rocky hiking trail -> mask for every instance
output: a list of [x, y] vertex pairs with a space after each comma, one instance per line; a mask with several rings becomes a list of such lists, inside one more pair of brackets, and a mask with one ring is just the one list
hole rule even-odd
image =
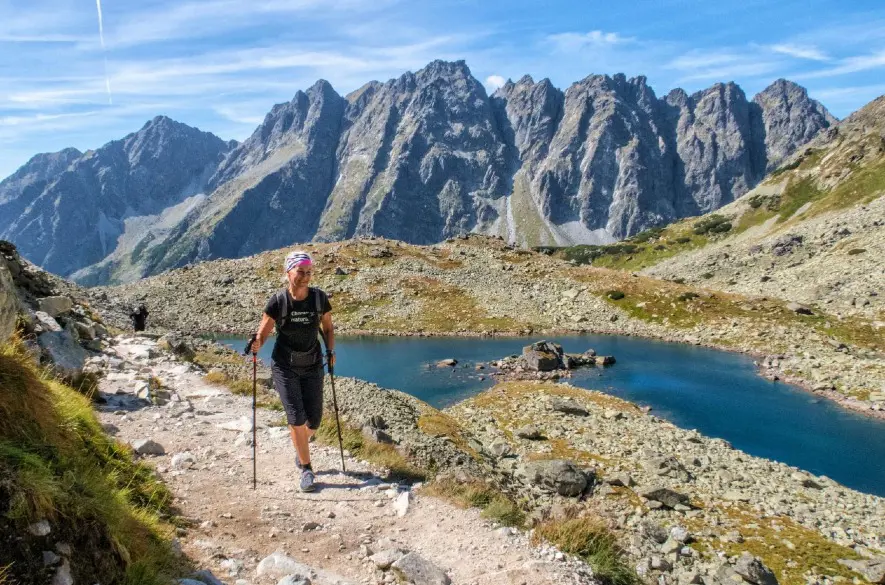
[[224, 387], [207, 383], [199, 369], [161, 350], [153, 336], [120, 336], [111, 338], [104, 352], [90, 361], [107, 371], [100, 383], [100, 419], [106, 429], [152, 464], [175, 496], [174, 504], [186, 527], [177, 529], [181, 549], [200, 571], [182, 584], [314, 583], [322, 584], [414, 582], [418, 585], [451, 583], [484, 585], [594, 583], [589, 567], [548, 547], [533, 546], [523, 532], [482, 519], [478, 509], [463, 509], [421, 492], [419, 485], [388, 483], [382, 470], [346, 454], [347, 473], [341, 473], [338, 447], [311, 445], [318, 488], [313, 494], [300, 493], [288, 431], [281, 412], [259, 407], [257, 418], [258, 458], [258, 489], [252, 490], [251, 397], [233, 395]]

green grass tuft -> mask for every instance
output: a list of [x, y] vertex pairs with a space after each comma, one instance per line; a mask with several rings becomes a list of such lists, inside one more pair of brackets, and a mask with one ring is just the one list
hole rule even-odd
[[[408, 461], [393, 445], [378, 442], [365, 438], [360, 429], [341, 423], [341, 432], [343, 448], [349, 451], [355, 456], [368, 462], [390, 470], [386, 479], [406, 481], [422, 481], [427, 478], [425, 472]], [[326, 411], [324, 415], [320, 426], [316, 434], [317, 440], [323, 444], [338, 447], [338, 433], [334, 413]]]
[[535, 528], [534, 537], [536, 541], [545, 540], [551, 543], [565, 553], [577, 556], [584, 560], [593, 568], [595, 576], [605, 585], [641, 585], [642, 581], [631, 567], [622, 548], [618, 545], [616, 536], [598, 520], [587, 518], [578, 518], [567, 520], [553, 520], [542, 524]]

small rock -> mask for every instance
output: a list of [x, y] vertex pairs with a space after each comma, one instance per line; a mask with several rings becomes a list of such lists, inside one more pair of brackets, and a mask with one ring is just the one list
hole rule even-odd
[[52, 580], [51, 585], [74, 585], [74, 581], [69, 562], [66, 558], [61, 566], [57, 570]]
[[388, 549], [376, 553], [370, 556], [369, 559], [378, 569], [385, 570], [389, 569], [393, 564], [408, 553], [408, 551], [400, 549]]
[[284, 577], [291, 576], [301, 576], [304, 578], [309, 578], [311, 571], [309, 567], [303, 564], [298, 562], [293, 558], [279, 551], [277, 551], [266, 557], [260, 562], [257, 568], [257, 572], [258, 576]]
[[431, 562], [417, 554], [412, 552], [405, 555], [392, 564], [391, 566], [401, 572], [407, 581], [410, 581], [416, 585], [449, 585], [451, 581], [447, 574], [441, 569]]
[[306, 575], [296, 574], [288, 575], [279, 580], [277, 585], [311, 585], [310, 579]]
[[523, 438], [529, 440], [540, 440], [544, 438], [540, 430], [536, 426], [528, 425], [523, 427], [519, 428], [514, 431], [517, 437]]
[[51, 531], [51, 526], [47, 520], [41, 520], [33, 524], [28, 527], [28, 531], [33, 535], [39, 537], [43, 537], [48, 535]]
[[135, 439], [130, 444], [136, 453], [142, 455], [165, 455], [165, 450], [161, 445], [149, 439]]
[[458, 364], [458, 360], [451, 358], [441, 360], [436, 363], [436, 366], [440, 368], [450, 367], [454, 367]]
[[629, 487], [636, 485], [629, 473], [619, 473], [605, 480], [610, 485], [614, 486]]
[[177, 453], [172, 457], [171, 466], [173, 469], [182, 470], [190, 469], [195, 464], [196, 460], [195, 456], [189, 452]]
[[798, 314], [807, 315], [813, 315], [811, 309], [799, 303], [791, 302], [787, 304], [786, 308], [790, 311], [794, 312]]
[[657, 501], [666, 506], [672, 508], [679, 504], [685, 505], [689, 505], [689, 497], [673, 490], [659, 486], [652, 486], [639, 491], [639, 495], [653, 501]]
[[61, 557], [52, 551], [42, 551], [43, 562], [44, 566], [52, 566], [58, 563], [61, 559]]
[[393, 507], [398, 517], [402, 517], [405, 516], [409, 509], [412, 496], [410, 491], [404, 491], [397, 496], [393, 504]]
[[224, 430], [236, 431], [246, 433], [251, 433], [253, 429], [251, 418], [244, 416], [235, 420], [219, 424], [218, 427]]

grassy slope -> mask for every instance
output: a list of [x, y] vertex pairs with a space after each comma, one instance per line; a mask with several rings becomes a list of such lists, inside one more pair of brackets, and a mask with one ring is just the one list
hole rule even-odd
[[[42, 583], [50, 581], [53, 569], [43, 568], [42, 550], [51, 550], [56, 542], [68, 542], [73, 548], [71, 571], [77, 582], [144, 584], [168, 583], [185, 568], [170, 546], [173, 527], [169, 524], [171, 495], [148, 468], [133, 461], [131, 450], [109, 438], [98, 423], [88, 399], [71, 388], [40, 374], [23, 346], [14, 341], [0, 347], [0, 529], [0, 567], [6, 567], [9, 583]], [[29, 534], [26, 527], [45, 518], [53, 528], [49, 537], [15, 537]]]

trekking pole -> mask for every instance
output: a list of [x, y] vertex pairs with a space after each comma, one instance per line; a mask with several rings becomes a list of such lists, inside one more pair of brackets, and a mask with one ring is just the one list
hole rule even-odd
[[256, 427], [257, 391], [257, 352], [254, 351], [253, 346], [258, 334], [253, 334], [249, 341], [244, 353], [252, 352], [253, 372], [252, 418], [253, 446], [253, 490], [256, 490], [257, 478], [257, 431]]
[[343, 451], [343, 444], [340, 424], [334, 380], [334, 367], [331, 361], [331, 357], [330, 355], [327, 362], [333, 398], [333, 407], [335, 416], [338, 440], [342, 466], [342, 473], [346, 473], [346, 470]]

